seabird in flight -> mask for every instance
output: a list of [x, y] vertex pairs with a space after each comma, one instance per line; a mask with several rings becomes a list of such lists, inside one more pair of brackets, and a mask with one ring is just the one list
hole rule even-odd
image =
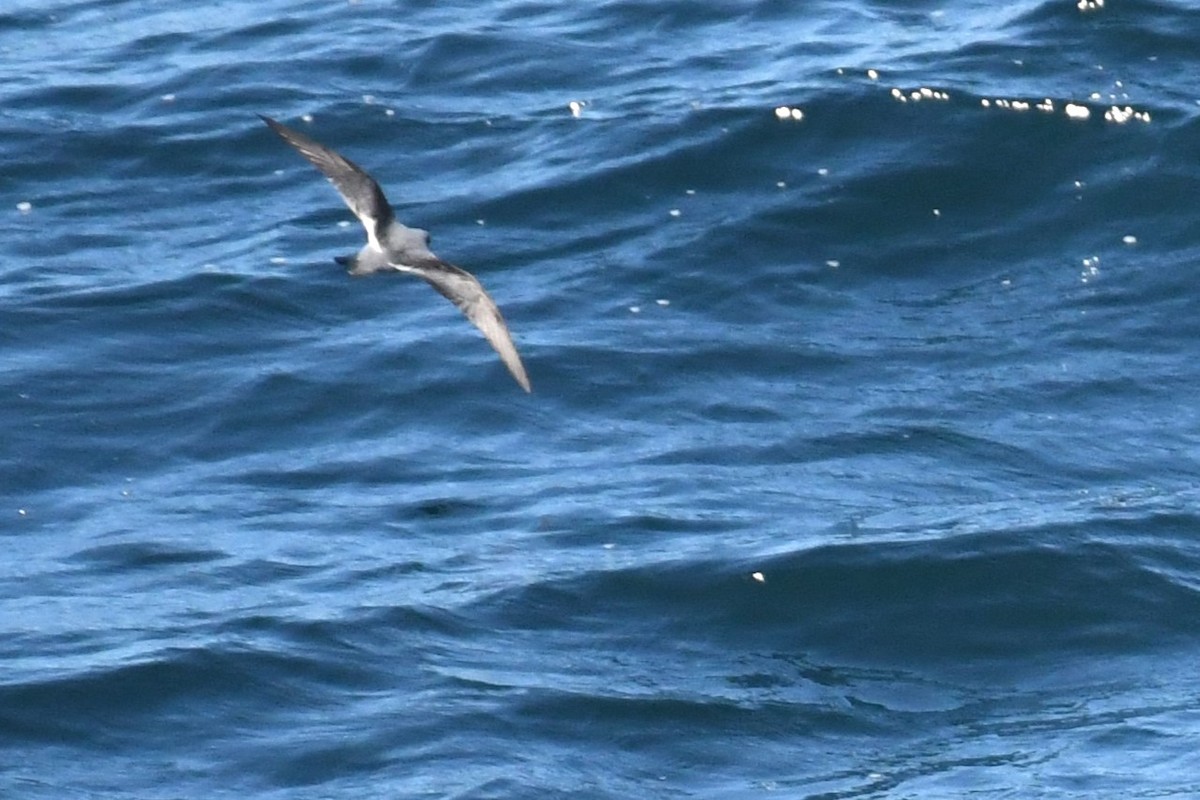
[[368, 242], [354, 257], [339, 257], [335, 261], [347, 267], [350, 275], [359, 276], [385, 271], [408, 273], [422, 278], [458, 307], [481, 332], [496, 351], [518, 384], [527, 392], [531, 391], [530, 382], [503, 318], [495, 302], [472, 274], [437, 257], [429, 248], [429, 234], [425, 230], [407, 227], [396, 220], [392, 208], [377, 182], [360, 167], [331, 149], [267, 116], [260, 115], [265, 124], [325, 175], [366, 230]]

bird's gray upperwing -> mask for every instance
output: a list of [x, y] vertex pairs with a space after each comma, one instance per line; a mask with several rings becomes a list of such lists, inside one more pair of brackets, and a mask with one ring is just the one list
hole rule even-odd
[[266, 125], [325, 175], [341, 195], [346, 204], [365, 227], [370, 244], [381, 249], [379, 242], [381, 232], [395, 218], [392, 209], [378, 183], [364, 170], [356, 164], [307, 136], [284, 125], [265, 115], [259, 115]]
[[470, 322], [478, 328], [498, 354], [516, 381], [527, 393], [531, 391], [531, 385], [505, 322], [496, 304], [477, 279], [467, 271], [437, 259], [424, 260], [412, 265], [405, 265], [401, 268], [423, 278], [461, 310]]

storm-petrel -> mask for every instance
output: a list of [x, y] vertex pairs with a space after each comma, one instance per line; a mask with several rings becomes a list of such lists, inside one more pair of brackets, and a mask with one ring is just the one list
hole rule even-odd
[[504, 320], [495, 302], [472, 274], [437, 257], [429, 248], [429, 234], [425, 230], [407, 227], [396, 220], [392, 208], [378, 184], [366, 171], [333, 150], [267, 116], [259, 115], [266, 124], [328, 178], [366, 230], [368, 242], [355, 256], [336, 258], [337, 262], [347, 267], [350, 275], [360, 276], [387, 271], [409, 273], [422, 278], [458, 307], [483, 334], [498, 354], [518, 384], [527, 392], [531, 392], [531, 385]]

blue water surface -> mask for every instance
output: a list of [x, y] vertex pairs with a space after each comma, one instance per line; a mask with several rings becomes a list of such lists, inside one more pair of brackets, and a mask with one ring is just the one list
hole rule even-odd
[[[1200, 15], [1190, 2], [869, 3], [864, 0], [582, 3], [223, 0], [201, 5], [104, 0], [8, 0], [0, 21], [0, 796], [41, 800], [211, 798], [1111, 798], [1200, 796], [1200, 205]], [[404, 222], [431, 230], [438, 255], [475, 272], [503, 308], [534, 385], [527, 396], [454, 307], [413, 277], [348, 278], [332, 259], [359, 249], [364, 233], [322, 177], [262, 125], [266, 113], [336, 148], [377, 176]]]

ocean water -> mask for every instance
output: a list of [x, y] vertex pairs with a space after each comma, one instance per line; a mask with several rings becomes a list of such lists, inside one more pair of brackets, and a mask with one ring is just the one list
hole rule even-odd
[[[223, 0], [201, 5], [102, 0], [7, 0], [0, 19], [0, 796], [41, 800], [209, 798], [1112, 798], [1200, 796], [1200, 94], [1200, 13], [1188, 2], [873, 3], [868, 0], [572, 3]], [[331, 260], [359, 249], [363, 232], [322, 177], [260, 123], [267, 113], [338, 149], [378, 177], [405, 223], [431, 229], [435, 252], [475, 272], [503, 308], [535, 388], [524, 395], [477, 332], [419, 279], [350, 279]]]

